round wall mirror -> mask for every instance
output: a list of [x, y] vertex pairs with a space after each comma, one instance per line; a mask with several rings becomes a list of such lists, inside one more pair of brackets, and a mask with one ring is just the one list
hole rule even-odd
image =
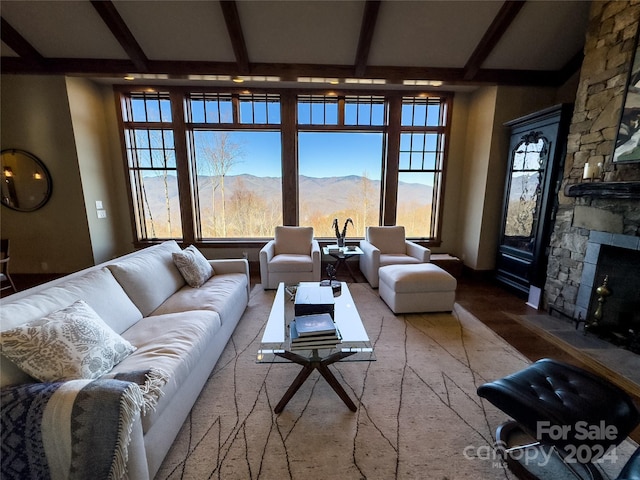
[[8, 149], [0, 151], [1, 159], [2, 183], [1, 192], [2, 196], [1, 203], [11, 209], [26, 212], [37, 210], [47, 203], [51, 195], [52, 184], [50, 175], [44, 164], [34, 155], [25, 151], [14, 149]]

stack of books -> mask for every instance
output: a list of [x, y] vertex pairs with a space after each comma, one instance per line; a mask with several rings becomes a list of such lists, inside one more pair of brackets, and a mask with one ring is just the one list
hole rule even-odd
[[334, 348], [337, 344], [341, 343], [341, 336], [330, 314], [326, 313], [319, 314], [296, 316], [290, 325], [291, 350], [305, 350], [321, 348], [327, 349]]

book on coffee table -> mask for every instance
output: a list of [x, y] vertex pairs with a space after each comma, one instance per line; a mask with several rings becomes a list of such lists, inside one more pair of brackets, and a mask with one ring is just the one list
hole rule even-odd
[[294, 319], [295, 327], [299, 336], [304, 337], [311, 336], [336, 334], [336, 326], [330, 314], [326, 313], [322, 313], [320, 314], [306, 315], [296, 316]]
[[341, 343], [341, 336], [338, 331], [337, 333], [332, 335], [326, 335], [307, 337], [299, 337], [295, 331], [295, 325], [292, 321], [292, 327], [291, 329], [292, 333], [290, 345], [291, 350], [307, 350], [317, 348], [329, 349], [334, 348]]
[[299, 349], [326, 348], [332, 348], [341, 342], [341, 336], [337, 328], [329, 314], [322, 314], [318, 315], [298, 316], [289, 324], [291, 345], [292, 350]]

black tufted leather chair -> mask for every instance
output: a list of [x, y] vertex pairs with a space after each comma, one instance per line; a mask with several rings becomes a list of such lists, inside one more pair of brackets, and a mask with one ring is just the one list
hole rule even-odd
[[[524, 432], [544, 445], [551, 445], [563, 452], [569, 452], [577, 447], [590, 449], [590, 455], [582, 455], [586, 463], [608, 449], [621, 443], [640, 422], [640, 413], [628, 394], [608, 381], [582, 369], [553, 359], [542, 359], [522, 370], [479, 387], [477, 393], [514, 419]], [[640, 454], [636, 452], [618, 478], [622, 480], [640, 480]]]

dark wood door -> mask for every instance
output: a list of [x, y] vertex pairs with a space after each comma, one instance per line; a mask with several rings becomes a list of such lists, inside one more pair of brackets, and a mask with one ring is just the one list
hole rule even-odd
[[527, 296], [531, 286], [542, 287], [546, 278], [547, 251], [557, 204], [557, 196], [562, 176], [568, 129], [572, 109], [572, 105], [558, 105], [506, 123], [510, 131], [509, 159], [506, 180], [500, 240], [496, 265], [496, 280]]

